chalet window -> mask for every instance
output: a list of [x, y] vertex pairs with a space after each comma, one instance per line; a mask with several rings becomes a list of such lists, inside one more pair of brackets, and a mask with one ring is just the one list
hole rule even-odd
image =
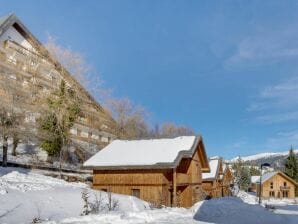
[[138, 198], [140, 198], [140, 189], [133, 189], [131, 190], [132, 196], [134, 196]]
[[285, 188], [287, 186], [287, 182], [284, 182], [283, 185]]
[[270, 182], [270, 189], [273, 189], [273, 182]]
[[270, 197], [275, 197], [275, 192], [274, 191], [270, 191], [269, 194]]

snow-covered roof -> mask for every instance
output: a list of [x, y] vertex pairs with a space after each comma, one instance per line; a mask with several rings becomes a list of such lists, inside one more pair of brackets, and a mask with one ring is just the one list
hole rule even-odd
[[[262, 184], [278, 173], [279, 172], [268, 172], [264, 174], [262, 176]], [[251, 183], [259, 183], [260, 181], [260, 176], [251, 176]]]
[[139, 166], [157, 166], [155, 165], [164, 166], [173, 166], [176, 161], [186, 156], [191, 157], [199, 141], [201, 141], [201, 137], [191, 136], [182, 136], [177, 138], [169, 139], [161, 139], [139, 140], [115, 140], [84, 163], [84, 167], [92, 168], [109, 167], [116, 167], [120, 168], [122, 166], [126, 167]]
[[259, 181], [260, 176], [251, 176], [251, 183], [258, 183]]
[[[264, 183], [274, 176], [278, 174], [284, 177], [289, 180], [295, 184], [298, 184], [295, 181], [283, 173], [279, 171], [274, 171], [276, 172], [268, 172], [262, 175], [262, 184]], [[260, 176], [252, 176], [251, 179], [251, 183], [259, 183], [260, 181]]]
[[213, 156], [209, 158], [210, 160], [221, 159], [221, 157], [219, 156]]
[[208, 173], [203, 173], [202, 175], [202, 179], [204, 180], [209, 179], [213, 179], [215, 178], [217, 173], [218, 173], [219, 166], [220, 164], [220, 160], [218, 159], [214, 159], [209, 161], [210, 172]]
[[262, 184], [278, 173], [279, 172], [270, 172], [263, 174], [262, 177]]

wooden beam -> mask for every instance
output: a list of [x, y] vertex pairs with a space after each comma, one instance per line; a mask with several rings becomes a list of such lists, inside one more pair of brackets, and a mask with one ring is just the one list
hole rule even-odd
[[173, 205], [171, 206], [176, 206], [177, 202], [176, 198], [177, 194], [177, 188], [176, 190], [177, 184], [177, 177], [176, 168], [174, 168], [173, 171]]

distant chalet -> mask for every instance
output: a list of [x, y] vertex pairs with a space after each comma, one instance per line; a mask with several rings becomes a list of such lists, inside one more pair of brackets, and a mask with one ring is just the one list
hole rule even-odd
[[[80, 145], [81, 154], [77, 153], [81, 160], [85, 160], [85, 156], [89, 154], [93, 154], [105, 146], [110, 142], [117, 137], [115, 122], [107, 111], [98, 104], [95, 100], [71, 75], [59, 62], [55, 60], [45, 48], [33, 35], [15, 15], [13, 14], [0, 18], [0, 101], [1, 105], [7, 105], [11, 106], [17, 111], [25, 115], [25, 121], [33, 125], [36, 123], [36, 118], [40, 115], [37, 109], [40, 105], [40, 99], [46, 98], [46, 96], [59, 87], [61, 80], [65, 80], [67, 87], [75, 90], [81, 101], [81, 113], [74, 126], [70, 131], [71, 136], [74, 142]], [[88, 151], [87, 148], [92, 148], [92, 151]]]
[[201, 136], [184, 136], [170, 139], [135, 140], [115, 140], [84, 163], [85, 168], [93, 169], [93, 188], [123, 194], [132, 195], [157, 205], [176, 206], [189, 207], [198, 201], [202, 199], [203, 192], [201, 187], [202, 181], [202, 173], [210, 171], [203, 141]]
[[[282, 172], [278, 171], [274, 172], [269, 172], [262, 175], [261, 186], [262, 197], [265, 198], [295, 198], [295, 190], [297, 186], [297, 182]], [[258, 196], [260, 194], [259, 193], [260, 176], [252, 176], [251, 179], [251, 185], [250, 190], [257, 193]]]
[[231, 196], [231, 192], [230, 188], [233, 183], [233, 176], [231, 171], [228, 165], [223, 162], [222, 158], [211, 158], [209, 162], [210, 169], [210, 173], [203, 173], [202, 177], [203, 179], [203, 185], [202, 185], [205, 192], [211, 197], [220, 197]]

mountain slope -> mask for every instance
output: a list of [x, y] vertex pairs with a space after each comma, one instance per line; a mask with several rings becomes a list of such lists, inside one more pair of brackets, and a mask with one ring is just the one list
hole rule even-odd
[[[283, 170], [285, 161], [289, 153], [289, 151], [284, 151], [282, 152], [273, 152], [261, 153], [253, 155], [248, 156], [240, 157], [246, 164], [254, 165], [258, 165], [258, 166], [265, 162], [270, 164], [273, 168]], [[236, 162], [239, 158], [239, 156], [230, 160], [229, 162], [232, 163]], [[298, 151], [297, 149], [293, 151], [295, 152], [297, 159], [298, 157]]]

